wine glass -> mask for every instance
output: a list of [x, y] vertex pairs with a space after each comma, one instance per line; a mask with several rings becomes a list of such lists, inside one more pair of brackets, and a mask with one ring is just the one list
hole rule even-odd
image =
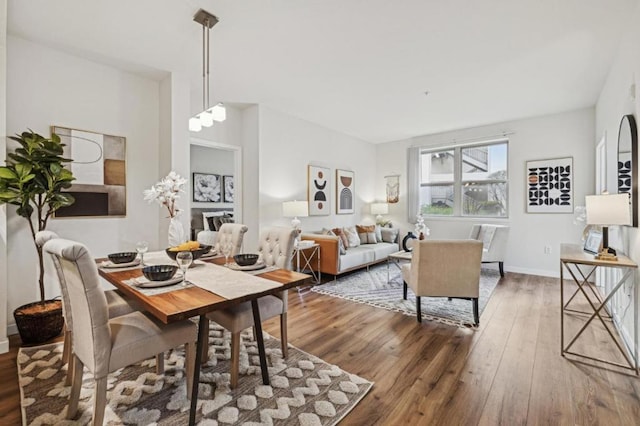
[[176, 254], [176, 261], [183, 274], [183, 281], [182, 285], [185, 286], [189, 283], [186, 279], [186, 274], [188, 269], [193, 261], [193, 254], [189, 251], [183, 251]]
[[144, 255], [148, 250], [148, 243], [145, 241], [138, 241], [136, 244], [136, 249], [137, 251], [140, 255], [141, 262], [141, 266], [144, 266]]
[[230, 265], [228, 259], [231, 253], [232, 249], [232, 245], [230, 241], [224, 241], [221, 245], [222, 254], [225, 256], [225, 266], [226, 266]]

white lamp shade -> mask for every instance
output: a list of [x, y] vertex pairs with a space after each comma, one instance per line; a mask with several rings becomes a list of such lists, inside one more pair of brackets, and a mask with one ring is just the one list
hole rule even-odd
[[629, 194], [622, 194], [600, 195], [594, 195], [586, 196], [586, 223], [592, 225], [601, 225], [605, 226], [614, 225], [631, 225], [631, 220]]
[[212, 119], [218, 122], [222, 122], [226, 120], [226, 110], [225, 106], [221, 103], [219, 103], [213, 107], [209, 110], [212, 116]]
[[213, 118], [213, 114], [208, 111], [203, 111], [200, 115], [200, 121], [202, 126], [207, 127], [211, 127], [213, 124], [214, 119]]
[[287, 201], [282, 203], [283, 213], [283, 217], [307, 217], [309, 213], [308, 212], [308, 201]]
[[388, 214], [388, 203], [372, 203], [370, 207], [371, 210], [371, 214], [378, 215], [383, 215]]
[[198, 116], [189, 119], [189, 130], [193, 132], [197, 132], [201, 131], [202, 127], [202, 125]]

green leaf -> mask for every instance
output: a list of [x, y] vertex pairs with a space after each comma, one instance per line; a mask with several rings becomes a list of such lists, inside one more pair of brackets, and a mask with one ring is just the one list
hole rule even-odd
[[12, 170], [7, 167], [0, 167], [0, 179], [4, 179], [13, 180], [17, 179], [18, 177]]

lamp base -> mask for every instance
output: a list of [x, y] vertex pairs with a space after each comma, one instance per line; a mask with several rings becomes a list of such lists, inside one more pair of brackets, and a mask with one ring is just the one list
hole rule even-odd
[[618, 259], [615, 253], [610, 253], [609, 251], [605, 251], [608, 249], [605, 249], [599, 253], [594, 257], [599, 260], [612, 261], [617, 261]]

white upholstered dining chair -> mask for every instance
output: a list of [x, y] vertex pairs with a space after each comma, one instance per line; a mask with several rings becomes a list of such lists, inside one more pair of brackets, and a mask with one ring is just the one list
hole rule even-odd
[[470, 299], [473, 303], [473, 312], [475, 325], [479, 325], [479, 309], [478, 304], [482, 249], [482, 242], [475, 240], [421, 240], [413, 245], [411, 263], [402, 265], [402, 275], [404, 283], [403, 298], [407, 300], [407, 286], [412, 289], [416, 297], [417, 322], [422, 322], [420, 296]]
[[[252, 306], [250, 302], [245, 302], [228, 309], [213, 311], [207, 314], [207, 318], [219, 324], [231, 333], [231, 375], [230, 384], [231, 388], [236, 388], [239, 374], [239, 357], [242, 331], [254, 325]], [[259, 256], [267, 266], [276, 266], [283, 269], [291, 269], [294, 244], [296, 233], [295, 228], [275, 227], [261, 233], [258, 249]], [[281, 346], [283, 358], [287, 356], [287, 302], [288, 292], [284, 290], [276, 295], [262, 296], [258, 301], [261, 321], [263, 321], [279, 315], [281, 330]]]
[[[67, 308], [70, 306], [69, 297], [65, 287], [58, 281], [61, 290], [63, 313], [65, 324], [63, 348], [62, 359], [63, 363], [68, 363], [65, 385], [70, 385], [72, 380], [73, 364], [72, 366], [73, 358], [71, 355], [72, 351], [73, 327], [73, 319], [71, 311]], [[109, 290], [104, 292], [107, 301], [109, 318], [120, 316], [138, 310], [138, 306], [132, 301], [126, 299], [116, 290]], [[36, 233], [36, 244], [41, 251], [45, 243], [50, 240], [60, 237], [54, 232], [45, 230]], [[157, 354], [156, 367], [158, 374], [162, 374], [163, 370], [164, 360], [163, 354]], [[57, 273], [50, 274], [52, 278], [57, 277]]]
[[67, 419], [72, 419], [77, 413], [84, 366], [93, 374], [95, 382], [93, 414], [92, 425], [102, 425], [106, 401], [107, 377], [109, 373], [181, 345], [185, 344], [185, 373], [187, 380], [187, 397], [191, 394], [191, 382], [195, 365], [195, 346], [197, 335], [197, 326], [188, 320], [167, 324], [163, 324], [138, 311], [109, 319], [106, 296], [100, 285], [96, 263], [83, 244], [63, 239], [51, 239], [43, 245], [44, 252], [50, 254], [61, 284], [67, 294], [69, 305], [65, 309], [74, 317], [73, 332], [73, 381], [67, 413]]
[[221, 246], [226, 243], [231, 243], [232, 249], [230, 256], [240, 253], [242, 247], [244, 235], [248, 229], [246, 225], [237, 223], [223, 223], [218, 230], [217, 240], [215, 245], [215, 249], [218, 254], [222, 253]]

